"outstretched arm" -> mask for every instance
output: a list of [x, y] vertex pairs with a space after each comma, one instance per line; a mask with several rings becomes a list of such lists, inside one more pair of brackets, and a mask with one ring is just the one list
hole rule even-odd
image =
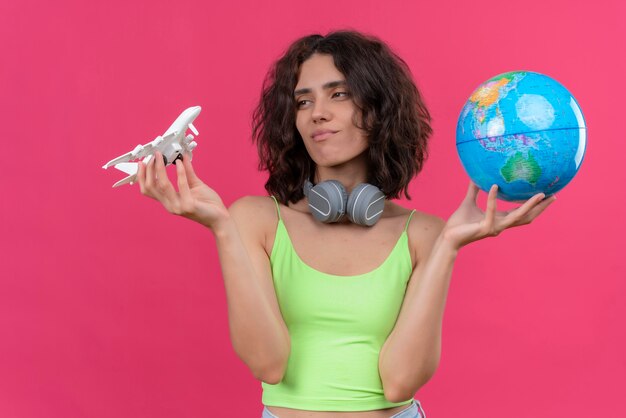
[[230, 336], [235, 351], [258, 379], [273, 384], [280, 382], [285, 371], [290, 349], [290, 342], [287, 328], [281, 316], [272, 282], [269, 258], [264, 250], [262, 220], [258, 218], [263, 212], [254, 198], [243, 198], [233, 204], [229, 210], [225, 208], [218, 194], [200, 180], [195, 174], [189, 158], [185, 156], [182, 162], [176, 161], [178, 192], [168, 179], [162, 157], [158, 154], [146, 165], [140, 162], [138, 178], [142, 193], [159, 201], [171, 213], [189, 218], [209, 228], [214, 234], [221, 264], [227, 299]]
[[427, 234], [418, 255], [418, 264], [411, 277], [400, 313], [395, 326], [382, 348], [379, 358], [379, 369], [386, 398], [394, 403], [412, 398], [417, 390], [431, 378], [439, 364], [441, 349], [441, 329], [448, 289], [454, 263], [460, 248], [472, 242], [491, 236], [496, 236], [506, 229], [530, 223], [557, 198], [553, 196], [547, 198], [541, 193], [534, 196], [519, 207], [510, 211], [496, 211], [497, 186], [493, 186], [488, 195], [486, 212], [481, 210], [476, 202], [479, 189], [475, 184], [470, 182], [467, 194], [461, 205], [452, 215], [445, 224], [441, 222], [433, 225], [434, 233]]

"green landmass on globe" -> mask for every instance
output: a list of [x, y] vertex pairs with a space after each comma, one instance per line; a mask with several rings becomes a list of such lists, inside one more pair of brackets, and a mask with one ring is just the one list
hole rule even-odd
[[502, 167], [500, 171], [504, 180], [510, 183], [517, 180], [523, 180], [533, 185], [534, 186], [540, 178], [542, 170], [535, 158], [530, 153], [527, 158], [520, 152], [518, 152], [511, 157], [510, 157]]

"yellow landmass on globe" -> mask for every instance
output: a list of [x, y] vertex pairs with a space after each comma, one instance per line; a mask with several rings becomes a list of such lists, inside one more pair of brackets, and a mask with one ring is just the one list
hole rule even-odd
[[509, 83], [512, 80], [505, 78], [501, 78], [494, 82], [485, 84], [479, 88], [471, 95], [470, 100], [471, 101], [477, 104], [478, 107], [488, 107], [494, 104], [498, 100], [499, 96], [499, 89]]

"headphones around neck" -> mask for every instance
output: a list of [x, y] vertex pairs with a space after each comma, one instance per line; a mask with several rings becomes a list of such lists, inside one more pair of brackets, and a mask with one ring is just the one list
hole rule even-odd
[[377, 187], [367, 183], [362, 183], [356, 186], [349, 196], [343, 185], [338, 180], [328, 180], [314, 185], [306, 180], [303, 189], [305, 195], [308, 199], [310, 211], [317, 220], [324, 223], [331, 223], [339, 221], [347, 213], [350, 221], [358, 225], [371, 226], [375, 224], [381, 216], [384, 208], [385, 196]]

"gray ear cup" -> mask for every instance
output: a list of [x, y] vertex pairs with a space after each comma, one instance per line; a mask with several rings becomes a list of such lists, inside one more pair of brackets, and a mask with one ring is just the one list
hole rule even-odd
[[321, 222], [328, 223], [336, 222], [342, 218], [346, 210], [347, 193], [343, 185], [339, 182], [335, 180], [329, 180], [320, 183], [314, 186], [308, 181], [305, 182], [304, 189], [304, 193], [308, 199], [310, 211], [317, 220]]
[[353, 189], [348, 200], [346, 210], [351, 221], [356, 224], [368, 226], [374, 225], [381, 216], [384, 208], [385, 196], [377, 187], [366, 183], [361, 183]]

